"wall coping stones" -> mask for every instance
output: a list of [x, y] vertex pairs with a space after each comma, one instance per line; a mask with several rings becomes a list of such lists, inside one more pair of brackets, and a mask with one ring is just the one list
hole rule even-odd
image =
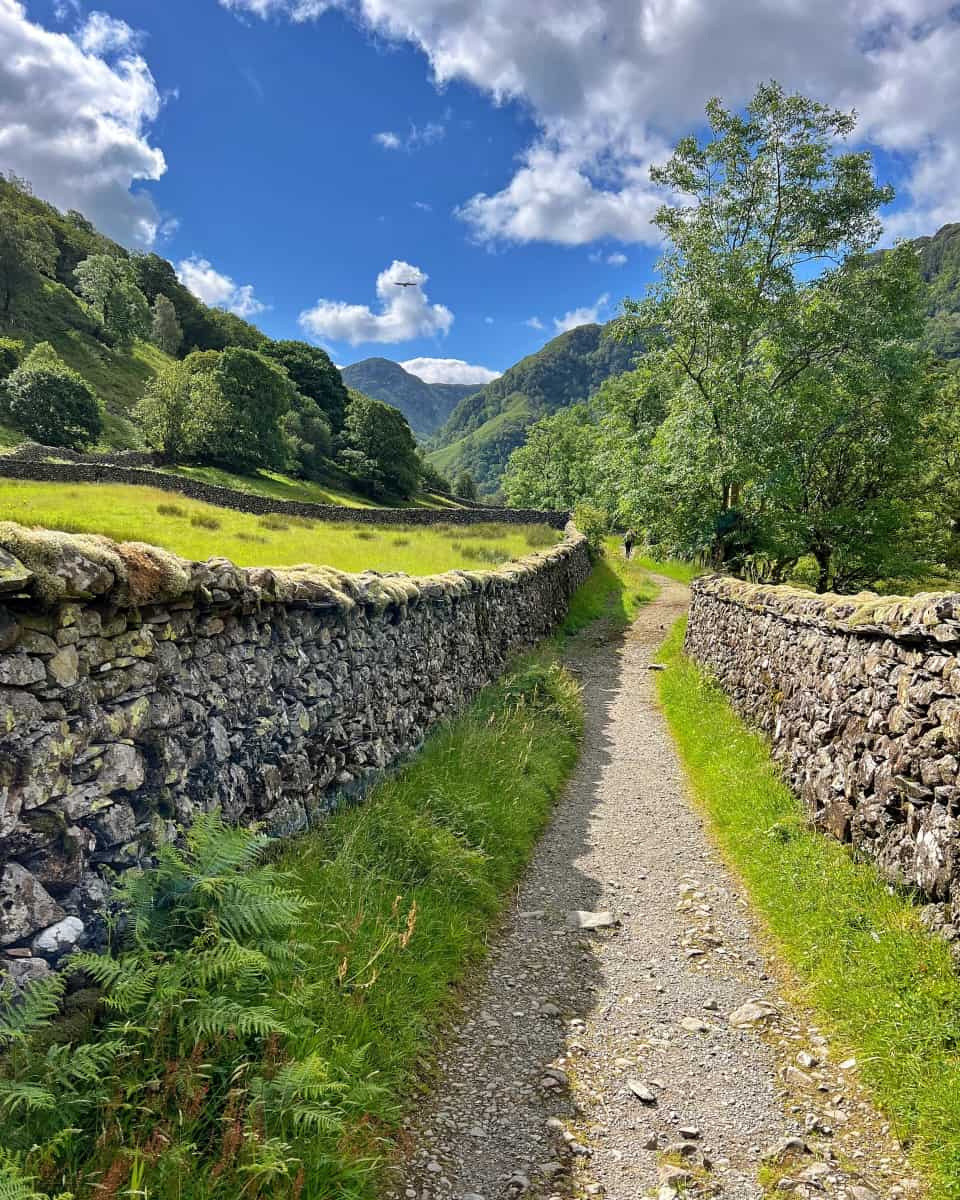
[[719, 574], [697, 578], [692, 585], [695, 592], [710, 596], [722, 603], [735, 604], [749, 610], [773, 615], [791, 623], [826, 630], [865, 636], [881, 636], [908, 643], [929, 641], [944, 645], [960, 642], [960, 592], [924, 592], [909, 596], [883, 596], [867, 591], [854, 595], [818, 594], [794, 587], [755, 584]]

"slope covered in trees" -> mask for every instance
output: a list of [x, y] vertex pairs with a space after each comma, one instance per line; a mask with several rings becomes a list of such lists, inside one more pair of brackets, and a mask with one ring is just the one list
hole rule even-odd
[[960, 358], [960, 222], [944, 225], [934, 236], [917, 238], [912, 244], [920, 251], [921, 273], [927, 284], [925, 344], [939, 357], [953, 359]]
[[436, 447], [429, 460], [449, 478], [467, 470], [476, 479], [482, 491], [489, 494], [497, 491], [501, 474], [512, 451], [523, 444], [528, 429], [540, 418], [588, 399], [606, 379], [631, 368], [639, 352], [639, 346], [628, 346], [603, 336], [605, 327], [593, 323], [572, 329], [551, 340], [539, 351], [521, 360], [497, 379], [461, 401], [435, 439]]
[[341, 372], [345, 385], [401, 410], [417, 437], [426, 438], [436, 432], [447, 420], [460, 400], [476, 391], [479, 385], [443, 384], [430, 384], [403, 368], [399, 363], [380, 357], [372, 357], [344, 367]]

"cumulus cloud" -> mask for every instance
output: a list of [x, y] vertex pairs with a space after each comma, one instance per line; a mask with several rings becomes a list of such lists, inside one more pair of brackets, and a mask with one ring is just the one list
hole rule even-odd
[[444, 358], [419, 357], [400, 362], [401, 367], [428, 383], [469, 384], [483, 385], [499, 377], [503, 373], [479, 365], [471, 364], [461, 359]]
[[136, 34], [123, 22], [95, 13], [81, 25], [75, 37], [49, 31], [29, 20], [20, 0], [0, 0], [0, 161], [4, 168], [31, 181], [37, 194], [61, 208], [78, 208], [101, 229], [126, 244], [148, 246], [156, 240], [162, 221], [152, 200], [145, 192], [130, 190], [137, 181], [158, 179], [167, 169], [162, 151], [150, 145], [148, 131], [161, 106], [161, 98], [147, 63], [135, 50]]
[[245, 319], [249, 319], [266, 310], [267, 306], [256, 298], [252, 284], [238, 285], [231, 277], [216, 270], [209, 261], [194, 254], [178, 264], [177, 273], [180, 280], [190, 291], [206, 304], [223, 308]]
[[[696, 0], [484, 0], [334, 0], [378, 36], [415, 45], [426, 55], [437, 84], [461, 79], [500, 101], [517, 101], [528, 110], [540, 128], [513, 175], [500, 189], [467, 198], [458, 211], [478, 239], [582, 244], [604, 236], [635, 243], [656, 240], [648, 221], [662, 198], [648, 179], [649, 164], [662, 159], [675, 139], [701, 122], [705, 100], [716, 94], [735, 106], [747, 100], [758, 82], [774, 75], [787, 87], [862, 113], [858, 138], [904, 157], [910, 217], [898, 217], [899, 230], [929, 229], [956, 212], [954, 204], [960, 148], [960, 11], [952, 0]], [[301, 18], [296, 0], [228, 0], [232, 8]]]
[[89, 54], [101, 56], [113, 53], [137, 49], [142, 40], [142, 34], [135, 30], [124, 21], [98, 11], [90, 13], [77, 31], [76, 39], [82, 50]]
[[557, 333], [562, 333], [582, 325], [595, 323], [600, 319], [600, 315], [609, 303], [609, 293], [603, 293], [594, 304], [573, 309], [569, 311], [562, 316], [553, 318], [553, 323]]
[[534, 315], [525, 320], [524, 324], [532, 329], [541, 331], [546, 328], [539, 317]]
[[395, 261], [377, 276], [376, 293], [380, 303], [378, 312], [367, 306], [321, 298], [314, 307], [301, 313], [299, 319], [300, 326], [315, 337], [356, 344], [363, 342], [397, 343], [417, 337], [448, 333], [454, 319], [453, 313], [442, 304], [431, 304], [424, 290], [428, 277], [420, 268], [399, 260]]
[[249, 13], [264, 19], [274, 16], [284, 16], [296, 22], [301, 22], [319, 17], [330, 8], [340, 6], [333, 0], [219, 0], [222, 7], [240, 13]]

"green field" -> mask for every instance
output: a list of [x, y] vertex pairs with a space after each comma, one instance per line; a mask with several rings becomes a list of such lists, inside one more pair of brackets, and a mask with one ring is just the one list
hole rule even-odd
[[151, 488], [103, 484], [58, 484], [0, 479], [0, 519], [74, 533], [99, 533], [119, 541], [146, 541], [196, 561], [221, 555], [242, 566], [287, 566], [304, 563], [332, 566], [347, 571], [403, 571], [410, 574], [431, 574], [453, 569], [480, 569], [522, 556], [556, 542], [560, 534], [544, 525], [520, 526], [490, 524], [466, 526], [373, 526], [317, 521], [275, 514], [259, 517], [213, 506]]

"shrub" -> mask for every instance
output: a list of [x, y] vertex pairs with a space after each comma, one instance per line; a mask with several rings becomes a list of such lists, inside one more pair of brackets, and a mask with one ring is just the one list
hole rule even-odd
[[399, 548], [410, 544], [410, 538], [399, 536], [393, 539], [392, 545]]
[[556, 544], [559, 539], [556, 531], [547, 526], [531, 526], [524, 529], [524, 538], [527, 545], [532, 548], [544, 548]]
[[258, 534], [241, 530], [234, 535], [237, 540], [254, 543], [269, 544], [269, 538]]
[[76, 372], [66, 366], [48, 343], [39, 343], [21, 364], [10, 374], [5, 384], [4, 410], [11, 423], [34, 440], [46, 445], [68, 447], [80, 451], [96, 440], [102, 429], [102, 418], [99, 403], [89, 384]]
[[356, 532], [356, 537], [361, 540], [376, 540], [378, 535], [367, 529], [361, 528]]
[[190, 516], [190, 524], [193, 526], [213, 530], [221, 528], [221, 521], [217, 518], [207, 514], [201, 513], [197, 513]]
[[0, 380], [7, 378], [19, 366], [23, 349], [23, 343], [10, 338], [0, 337]]
[[181, 506], [175, 503], [161, 503], [156, 506], [157, 513], [162, 516], [166, 516], [185, 517], [187, 514], [185, 509]]
[[575, 526], [587, 539], [592, 558], [599, 558], [604, 552], [604, 540], [610, 531], [611, 522], [608, 513], [598, 506], [587, 503], [581, 503], [575, 507], [573, 517]]

